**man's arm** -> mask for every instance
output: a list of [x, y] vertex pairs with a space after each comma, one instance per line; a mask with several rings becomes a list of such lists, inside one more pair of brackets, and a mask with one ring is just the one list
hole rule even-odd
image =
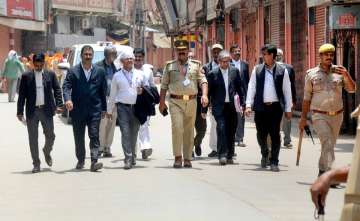
[[256, 90], [256, 67], [254, 67], [249, 81], [247, 94], [246, 99], [246, 110], [245, 112], [246, 116], [250, 116], [252, 106], [254, 101]]
[[17, 115], [19, 119], [20, 120], [19, 116], [23, 117], [24, 113], [24, 109], [26, 92], [26, 76], [22, 74], [20, 82], [18, 98], [17, 105]]
[[246, 90], [244, 81], [245, 81], [244, 77], [240, 77], [240, 74], [238, 69], [236, 69], [236, 76], [234, 80], [235, 80], [235, 90], [236, 92], [240, 98], [240, 105], [243, 106], [245, 105], [245, 92]]
[[59, 83], [54, 72], [50, 72], [52, 79], [52, 83], [56, 105], [58, 108], [62, 108], [63, 106], [63, 102], [61, 89], [59, 85]]
[[309, 75], [308, 74], [305, 76], [304, 95], [302, 106], [302, 110], [301, 117], [299, 123], [299, 128], [300, 130], [304, 130], [304, 128], [307, 124], [307, 117], [308, 113], [310, 110], [312, 95], [313, 88], [312, 87], [312, 83]]
[[333, 169], [325, 173], [317, 179], [311, 187], [310, 189], [312, 200], [316, 207], [317, 208], [319, 208], [318, 200], [320, 196], [322, 206], [323, 205], [325, 205], [325, 202], [328, 191], [331, 184], [336, 184], [342, 182], [346, 182], [349, 172], [350, 168], [351, 167], [347, 166], [342, 168], [337, 169]]
[[292, 97], [293, 107], [295, 106], [296, 102], [296, 94], [295, 77], [295, 72], [292, 66], [288, 65], [288, 68], [287, 68], [290, 80], [291, 85], [291, 89]]
[[168, 65], [170, 64], [167, 64], [164, 69], [164, 71], [161, 80], [160, 100], [159, 105], [159, 109], [160, 113], [163, 113], [164, 110], [168, 108], [167, 107], [165, 103], [165, 99], [167, 91], [169, 86], [170, 80], [170, 76], [168, 69]]
[[100, 91], [100, 95], [102, 108], [102, 112], [105, 113], [107, 110], [107, 101], [106, 97], [107, 93], [107, 82], [105, 72], [103, 68], [98, 68], [100, 69], [99, 71], [101, 74], [102, 78]]

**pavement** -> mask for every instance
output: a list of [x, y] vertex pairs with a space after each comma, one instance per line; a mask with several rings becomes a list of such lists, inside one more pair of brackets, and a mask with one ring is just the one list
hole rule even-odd
[[[41, 153], [42, 173], [31, 174], [32, 165], [26, 127], [16, 119], [16, 103], [8, 103], [6, 94], [0, 94], [0, 157], [1, 188], [0, 193], [0, 221], [23, 220], [51, 220], [55, 221], [90, 220], [170, 220], [174, 221], [187, 220], [205, 221], [220, 220], [275, 221], [303, 221], [313, 220], [314, 209], [309, 192], [309, 187], [316, 177], [318, 172], [317, 165], [320, 147], [319, 140], [315, 137], [315, 146], [309, 138], [304, 138], [300, 166], [295, 167], [297, 136], [297, 119], [293, 120], [292, 140], [294, 145], [292, 149], [282, 148], [280, 155], [280, 172], [276, 173], [260, 168], [260, 150], [257, 144], [255, 126], [251, 118], [246, 121], [245, 138], [246, 147], [236, 147], [237, 157], [235, 165], [219, 166], [217, 160], [206, 157], [210, 150], [208, 146], [209, 134], [205, 137], [203, 144], [203, 156], [194, 160], [192, 169], [172, 169], [173, 158], [171, 147], [171, 132], [170, 117], [155, 116], [151, 120], [150, 130], [154, 152], [149, 161], [139, 159], [135, 168], [127, 171], [123, 169], [123, 155], [121, 147], [120, 128], [116, 129], [112, 151], [115, 157], [101, 160], [104, 164], [104, 168], [101, 172], [89, 173], [90, 161], [88, 157], [84, 171], [75, 171], [76, 159], [71, 125], [67, 125], [59, 116], [54, 117], [56, 138], [53, 153], [53, 168], [48, 168]], [[339, 219], [344, 197], [344, 185], [341, 189], [330, 190], [325, 210], [327, 221], [334, 221]], [[338, 140], [336, 148], [336, 166], [346, 165], [350, 163], [354, 140], [354, 136], [341, 136]], [[39, 143], [41, 148], [45, 140], [39, 128]]]

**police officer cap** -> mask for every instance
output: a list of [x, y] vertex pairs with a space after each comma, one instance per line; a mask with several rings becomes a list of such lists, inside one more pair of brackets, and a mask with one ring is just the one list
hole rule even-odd
[[331, 52], [335, 52], [335, 48], [334, 45], [327, 43], [322, 45], [321, 45], [319, 49], [319, 53]]
[[189, 45], [188, 46], [188, 41], [186, 40], [178, 39], [180, 40], [176, 40], [174, 43], [176, 49], [187, 49]]

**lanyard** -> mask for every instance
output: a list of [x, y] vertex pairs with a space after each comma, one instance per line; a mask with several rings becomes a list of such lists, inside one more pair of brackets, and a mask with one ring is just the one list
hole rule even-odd
[[[122, 70], [123, 74], [128, 82], [130, 86], [131, 88], [132, 86], [132, 78], [127, 78], [129, 77], [125, 74], [124, 70], [123, 72]], [[128, 72], [129, 74], [131, 73], [129, 72]]]

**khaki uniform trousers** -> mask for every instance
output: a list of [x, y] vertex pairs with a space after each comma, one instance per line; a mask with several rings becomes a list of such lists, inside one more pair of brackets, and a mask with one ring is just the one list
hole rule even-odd
[[171, 117], [172, 125], [172, 134], [173, 156], [183, 156], [184, 159], [191, 160], [192, 158], [192, 154], [194, 138], [194, 130], [195, 124], [197, 103], [195, 98], [188, 101], [177, 99], [169, 99], [169, 109]]
[[331, 116], [323, 114], [318, 113], [314, 113], [312, 116], [313, 126], [320, 140], [321, 144], [321, 155], [319, 161], [319, 170], [323, 171], [327, 171], [331, 169], [332, 165], [335, 160], [334, 147], [335, 149], [336, 142], [341, 126], [343, 118], [343, 114], [341, 113], [335, 116]]
[[110, 148], [112, 144], [114, 136], [114, 131], [116, 126], [117, 114], [117, 109], [115, 104], [114, 107], [112, 111], [112, 119], [110, 119], [106, 117], [102, 119], [101, 118], [100, 125], [99, 134], [100, 146], [99, 151], [107, 152], [110, 153]]

